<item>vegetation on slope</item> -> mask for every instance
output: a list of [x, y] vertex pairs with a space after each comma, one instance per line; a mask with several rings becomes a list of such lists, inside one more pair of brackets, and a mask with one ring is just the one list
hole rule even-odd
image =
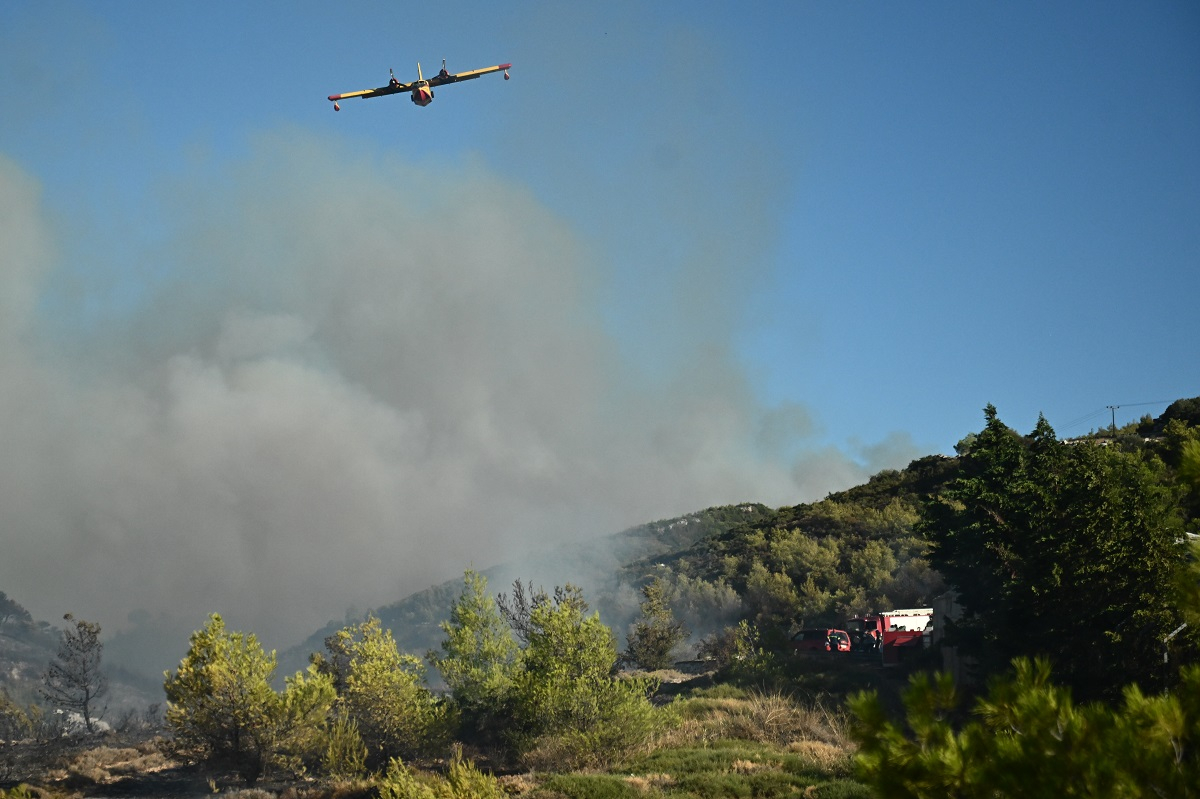
[[[275, 656], [254, 648], [251, 636], [216, 629], [197, 633], [189, 656], [167, 680], [175, 742], [164, 752], [218, 769], [234, 766], [244, 777], [316, 778], [304, 796], [500, 796], [501, 791], [533, 797], [1030, 795], [1032, 789], [1083, 795], [1188, 795], [1200, 781], [1200, 637], [1200, 582], [1188, 540], [1200, 495], [1200, 430], [1180, 417], [1190, 406], [1184, 402], [1150, 442], [1126, 429], [1082, 445], [1060, 442], [1044, 419], [1028, 437], [1010, 430], [989, 407], [983, 430], [963, 440], [958, 458], [927, 458], [822, 501], [773, 511], [754, 505], [715, 510], [700, 523], [667, 524], [608, 542], [612, 569], [597, 607], [624, 608], [641, 596], [639, 630], [677, 631], [697, 620], [724, 625], [703, 642], [721, 670], [686, 687], [659, 685], [669, 673], [626, 675], [616, 669], [623, 637], [589, 609], [584, 590], [569, 585], [550, 593], [531, 587], [497, 605], [481, 574], [405, 607], [438, 638], [427, 658], [441, 669], [451, 693], [440, 695], [424, 684], [422, 664], [373, 618], [332, 632], [323, 655], [279, 691], [269, 681]], [[791, 628], [886, 606], [926, 604], [945, 587], [957, 588], [964, 613], [949, 637], [993, 681], [968, 709], [959, 698], [960, 687], [918, 671], [899, 705], [894, 677], [862, 660], [796, 657], [780, 646]], [[206, 742], [187, 728], [199, 721], [219, 733]], [[248, 757], [230, 756], [230, 740], [255, 747]], [[853, 720], [842, 702], [847, 693], [866, 688], [852, 702]]]

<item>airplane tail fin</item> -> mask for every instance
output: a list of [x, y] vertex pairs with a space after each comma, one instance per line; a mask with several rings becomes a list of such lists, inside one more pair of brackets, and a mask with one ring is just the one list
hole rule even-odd
[[423, 77], [420, 64], [419, 62], [417, 63], [418, 69], [418, 79], [419, 81], [423, 80]]

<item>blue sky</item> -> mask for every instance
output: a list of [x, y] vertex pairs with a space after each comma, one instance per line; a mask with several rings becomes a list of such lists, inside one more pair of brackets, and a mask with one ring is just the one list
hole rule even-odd
[[[1160, 413], [1171, 400], [1200, 394], [1200, 269], [1200, 12], [1193, 3], [915, 4], [737, 3], [458, 3], [453, 10], [402, 3], [17, 3], [0, 6], [0, 183], [9, 249], [4, 264], [6, 370], [36, 387], [7, 395], [9, 475], [27, 482], [5, 524], [37, 538], [0, 579], [32, 594], [53, 556], [76, 547], [110, 553], [113, 570], [144, 548], [168, 559], [221, 540], [245, 563], [278, 563], [297, 547], [296, 574], [315, 575], [329, 529], [349, 530], [346, 551], [400, 539], [392, 570], [369, 575], [361, 592], [330, 590], [314, 599], [282, 636], [376, 598], [461, 569], [463, 558], [492, 558], [519, 542], [593, 533], [742, 498], [794, 505], [928, 453], [949, 453], [993, 402], [1006, 422], [1026, 432], [1041, 412], [1065, 436], [1105, 424]], [[390, 66], [403, 81], [446, 58], [452, 72], [512, 61], [512, 74], [443, 88], [424, 110], [399, 97], [345, 102], [335, 115], [326, 95], [383, 85]], [[271, 617], [270, 593], [236, 576], [189, 584], [192, 598], [220, 589], [248, 607], [247, 621]], [[99, 579], [79, 576], [30, 602], [49, 615], [104, 592]], [[429, 535], [451, 543], [434, 559], [411, 544]], [[183, 518], [182, 530], [164, 542], [164, 520]], [[280, 474], [271, 485], [228, 475]], [[160, 589], [185, 591], [165, 568]], [[150, 587], [134, 606], [163, 605]], [[97, 605], [118, 616], [125, 608], [116, 597]], [[354, 479], [329, 477], [341, 457]]]

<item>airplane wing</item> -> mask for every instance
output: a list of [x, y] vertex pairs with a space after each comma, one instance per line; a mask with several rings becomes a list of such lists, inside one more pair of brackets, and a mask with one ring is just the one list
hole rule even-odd
[[428, 80], [429, 86], [434, 87], [474, 79], [486, 74], [509, 69], [513, 65], [510, 63], [505, 64], [495, 65], [480, 69], [452, 74], [444, 74], [440, 73]]
[[397, 83], [382, 87], [339, 94], [331, 95], [327, 98], [331, 101], [337, 102], [342, 99], [347, 99], [357, 97], [361, 97], [365, 99], [375, 97], [410, 91], [415, 83]]

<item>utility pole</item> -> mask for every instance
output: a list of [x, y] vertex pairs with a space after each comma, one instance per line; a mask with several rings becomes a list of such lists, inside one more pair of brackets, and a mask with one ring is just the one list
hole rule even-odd
[[1116, 433], [1115, 414], [1115, 410], [1122, 406], [1116, 405], [1105, 406], [1112, 412], [1112, 433], [1115, 438]]

